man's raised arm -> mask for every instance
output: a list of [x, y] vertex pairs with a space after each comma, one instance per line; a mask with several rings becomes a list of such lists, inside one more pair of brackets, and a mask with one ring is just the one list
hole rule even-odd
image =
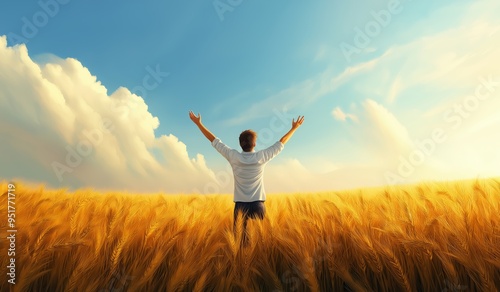
[[299, 128], [302, 124], [304, 120], [304, 116], [300, 116], [296, 119], [298, 120], [296, 122], [294, 118], [292, 121], [292, 126], [290, 130], [280, 139], [280, 142], [284, 144], [292, 137], [295, 130]]
[[189, 115], [191, 120], [197, 125], [200, 130], [209, 141], [212, 142], [215, 140], [215, 136], [202, 124], [201, 120], [201, 116], [198, 112], [198, 116], [197, 116], [191, 111], [190, 110]]

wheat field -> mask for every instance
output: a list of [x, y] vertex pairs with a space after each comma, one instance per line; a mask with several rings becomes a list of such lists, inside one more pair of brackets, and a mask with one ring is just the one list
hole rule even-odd
[[[89, 189], [72, 192], [25, 186], [20, 182], [16, 183], [16, 285], [11, 285], [4, 279], [0, 284], [0, 291], [498, 291], [500, 287], [500, 179], [435, 183], [429, 182], [415, 185], [317, 193], [269, 194], [266, 203], [266, 218], [262, 221], [250, 221], [248, 227], [250, 245], [240, 246], [241, 223], [233, 234], [233, 203], [231, 195], [189, 195], [101, 193]], [[7, 254], [7, 182], [2, 182], [0, 205], [3, 279], [9, 261]]]

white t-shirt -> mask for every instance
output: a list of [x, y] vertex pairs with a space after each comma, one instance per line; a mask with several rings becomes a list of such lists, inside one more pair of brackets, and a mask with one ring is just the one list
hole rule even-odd
[[284, 144], [279, 141], [273, 145], [263, 150], [250, 152], [240, 152], [227, 146], [219, 138], [213, 139], [212, 146], [228, 160], [232, 168], [234, 177], [234, 202], [243, 202], [266, 201], [266, 196], [263, 182], [264, 168], [266, 164], [283, 150]]

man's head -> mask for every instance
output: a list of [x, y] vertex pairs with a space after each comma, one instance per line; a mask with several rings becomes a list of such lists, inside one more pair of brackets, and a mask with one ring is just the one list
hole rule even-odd
[[256, 145], [257, 135], [257, 133], [251, 130], [245, 130], [240, 134], [239, 139], [240, 145], [242, 148], [244, 152], [251, 152]]

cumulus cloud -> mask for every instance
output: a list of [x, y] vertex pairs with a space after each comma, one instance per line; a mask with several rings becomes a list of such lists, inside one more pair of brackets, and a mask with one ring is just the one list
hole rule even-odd
[[392, 156], [392, 157], [408, 153], [414, 146], [407, 129], [387, 108], [371, 99], [367, 99], [363, 104], [366, 115], [366, 121], [365, 128], [371, 141], [373, 146], [379, 146], [378, 153], [385, 153], [385, 156]]
[[[362, 173], [371, 170], [374, 177], [383, 178], [383, 174], [382, 169], [397, 169], [400, 157], [406, 156], [415, 148], [414, 143], [407, 126], [402, 123], [394, 113], [381, 103], [371, 99], [367, 99], [360, 103], [360, 106], [352, 107], [353, 115], [357, 117], [357, 123], [343, 123], [342, 125], [349, 136], [349, 154], [353, 156], [352, 162], [338, 169], [341, 174], [345, 177], [355, 177], [350, 171]], [[369, 181], [373, 182], [380, 180], [364, 178], [362, 182]], [[337, 111], [338, 118], [343, 118], [342, 112]], [[362, 185], [353, 184], [353, 187]]]
[[336, 120], [341, 121], [345, 121], [349, 119], [350, 119], [357, 122], [358, 120], [357, 116], [356, 116], [353, 114], [346, 113], [339, 107], [337, 107], [332, 110], [332, 115]]
[[[358, 172], [371, 172], [372, 178], [368, 177], [361, 179], [363, 183], [382, 184], [405, 183], [426, 180], [438, 180], [459, 179], [475, 177], [494, 177], [500, 174], [498, 167], [499, 160], [498, 149], [500, 142], [496, 135], [500, 122], [500, 118], [494, 114], [492, 109], [488, 107], [488, 114], [482, 116], [479, 109], [474, 112], [466, 112], [466, 118], [457, 113], [452, 114], [453, 120], [461, 120], [454, 130], [453, 124], [438, 124], [428, 130], [426, 135], [419, 137], [412, 136], [408, 125], [403, 124], [387, 107], [371, 99], [367, 99], [362, 104], [362, 108], [356, 113], [360, 118], [359, 123], [348, 125], [353, 138], [353, 145], [350, 150], [367, 163], [363, 166], [352, 167], [353, 165], [339, 168], [339, 172], [346, 176], [345, 182], [352, 176], [351, 171]], [[488, 103], [496, 109], [500, 104], [500, 94], [496, 94]], [[375, 178], [384, 178], [381, 182]], [[356, 187], [354, 182], [350, 187]]]
[[[277, 163], [271, 163], [267, 166], [266, 175], [266, 187], [268, 191], [276, 192], [322, 191], [336, 189], [347, 189], [370, 186], [379, 186], [394, 183], [385, 176], [386, 171], [392, 171], [397, 174], [400, 161], [400, 157], [406, 157], [416, 148], [406, 126], [383, 104], [367, 98], [360, 106], [350, 106], [356, 114], [346, 114], [339, 106], [332, 111], [332, 115], [339, 120], [356, 119], [357, 123], [342, 123], [347, 127], [352, 139], [349, 140], [349, 154], [355, 153], [358, 161], [350, 161], [349, 163], [337, 164], [328, 171], [319, 171], [317, 167], [309, 168], [305, 167], [302, 161], [295, 159], [286, 159]], [[419, 172], [425, 171], [435, 173], [437, 168], [442, 166], [436, 164], [433, 158], [427, 157], [426, 165], [420, 167]], [[415, 171], [411, 176], [416, 181], [424, 176]], [[398, 183], [407, 182], [402, 179]]]
[[5, 36], [0, 38], [0, 132], [2, 143], [0, 176], [4, 178], [15, 178], [45, 182], [51, 186], [88, 187], [146, 192], [154, 191], [177, 192], [189, 192], [202, 187], [214, 178], [213, 172], [208, 168], [202, 155], [190, 158], [185, 144], [172, 134], [156, 137], [155, 133], [160, 121], [148, 111], [148, 106], [141, 97], [133, 94], [127, 88], [120, 88], [111, 94], [78, 60], [50, 58], [44, 62], [36, 63], [30, 58], [25, 44], [8, 48]]

